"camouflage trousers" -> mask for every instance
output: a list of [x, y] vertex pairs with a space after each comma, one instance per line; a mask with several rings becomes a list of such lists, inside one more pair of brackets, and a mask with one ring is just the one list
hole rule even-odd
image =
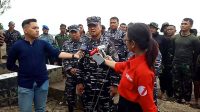
[[154, 102], [156, 105], [157, 106], [158, 92], [157, 81], [158, 77], [156, 76], [155, 75], [154, 84], [153, 94], [154, 98]]
[[190, 101], [191, 100], [192, 88], [192, 69], [190, 65], [188, 64], [174, 64], [172, 69], [173, 79], [173, 80], [174, 96], [176, 100], [180, 100], [179, 101], [183, 99], [186, 101]]
[[67, 78], [66, 82], [65, 83], [65, 92], [64, 94], [65, 98], [65, 102], [66, 100], [69, 106], [73, 106], [74, 107], [76, 103], [76, 78], [71, 76], [72, 75], [66, 74], [68, 75]]
[[84, 112], [110, 112], [111, 105], [110, 104], [111, 98], [110, 98], [108, 82], [105, 82], [103, 87], [102, 88], [102, 83], [97, 83], [91, 86], [87, 86], [92, 84], [88, 83], [84, 84], [85, 85], [85, 89], [83, 90], [85, 90], [82, 96], [84, 109]]

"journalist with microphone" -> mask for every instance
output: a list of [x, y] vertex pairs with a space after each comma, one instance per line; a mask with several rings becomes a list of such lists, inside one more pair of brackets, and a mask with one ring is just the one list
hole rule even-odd
[[112, 68], [118, 73], [122, 74], [119, 86], [118, 85], [118, 89], [120, 96], [119, 103], [118, 112], [157, 112], [157, 108], [153, 100], [153, 96], [154, 74], [154, 66], [155, 60], [158, 54], [158, 48], [157, 44], [151, 37], [150, 31], [148, 26], [146, 24], [142, 23], [129, 23], [128, 27], [128, 31], [124, 39], [124, 41], [129, 51], [133, 52], [135, 55], [130, 58], [129, 60], [122, 62], [116, 62], [109, 59], [105, 59], [105, 64], [110, 67]]

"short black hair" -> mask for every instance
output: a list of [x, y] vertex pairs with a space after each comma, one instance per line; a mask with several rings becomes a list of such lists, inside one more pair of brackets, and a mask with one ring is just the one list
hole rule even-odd
[[82, 24], [78, 24], [79, 27], [84, 25], [82, 25]]
[[61, 24], [60, 27], [65, 27], [66, 29], [66, 25], [65, 24]]
[[22, 22], [22, 28], [24, 28], [24, 26], [30, 24], [32, 22], [37, 22], [37, 20], [33, 18], [34, 19], [27, 19]]
[[106, 29], [107, 28], [103, 25], [101, 25], [102, 27], [102, 29]]
[[118, 17], [111, 17], [110, 20], [114, 19], [117, 20], [118, 23], [119, 21]]
[[125, 23], [121, 23], [120, 26], [123, 25], [127, 26], [126, 25]]
[[176, 26], [174, 25], [170, 25], [172, 24], [168, 25], [168, 27], [171, 26], [175, 28], [176, 30]]
[[193, 24], [193, 19], [189, 18], [185, 18], [183, 20], [185, 21], [189, 21], [192, 26]]

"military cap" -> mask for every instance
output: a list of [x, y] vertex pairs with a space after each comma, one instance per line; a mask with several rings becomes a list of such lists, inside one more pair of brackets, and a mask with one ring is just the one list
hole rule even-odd
[[87, 25], [91, 24], [98, 25], [96, 24], [101, 23], [101, 18], [97, 16], [91, 16], [93, 17], [88, 17], [87, 20]]
[[159, 29], [158, 24], [154, 22], [152, 22], [148, 25], [151, 26], [155, 27], [153, 28]]
[[79, 30], [80, 32], [80, 29], [78, 25], [72, 25], [68, 27], [69, 32], [74, 31], [78, 32]]
[[47, 25], [43, 25], [42, 28], [43, 29], [49, 30], [49, 27]]
[[163, 32], [165, 27], [165, 26], [169, 26], [169, 24], [170, 23], [166, 22], [164, 23], [163, 23], [160, 31]]

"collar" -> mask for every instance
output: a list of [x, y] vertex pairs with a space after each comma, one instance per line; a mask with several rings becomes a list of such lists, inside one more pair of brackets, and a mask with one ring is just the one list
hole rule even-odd
[[143, 54], [138, 56], [133, 55], [128, 61], [130, 62], [130, 64], [131, 68], [135, 69], [137, 66], [146, 61], [146, 53]]
[[78, 43], [82, 42], [81, 39], [77, 40], [70, 39], [71, 43]]
[[187, 35], [182, 35], [182, 32], [179, 33], [181, 37], [187, 37], [191, 35], [193, 34], [191, 33], [190, 33]]
[[92, 37], [90, 38], [90, 42], [97, 42], [98, 43], [102, 41], [103, 40], [103, 36], [101, 35], [99, 39], [92, 39]]
[[30, 45], [33, 45], [38, 39], [33, 40], [33, 43], [32, 44], [28, 41], [24, 39], [22, 39], [24, 42]]
[[67, 34], [66, 33], [64, 34], [59, 33], [61, 34], [58, 35], [62, 36], [66, 36]]
[[110, 29], [109, 32], [111, 33], [115, 33], [119, 30], [117, 29]]

